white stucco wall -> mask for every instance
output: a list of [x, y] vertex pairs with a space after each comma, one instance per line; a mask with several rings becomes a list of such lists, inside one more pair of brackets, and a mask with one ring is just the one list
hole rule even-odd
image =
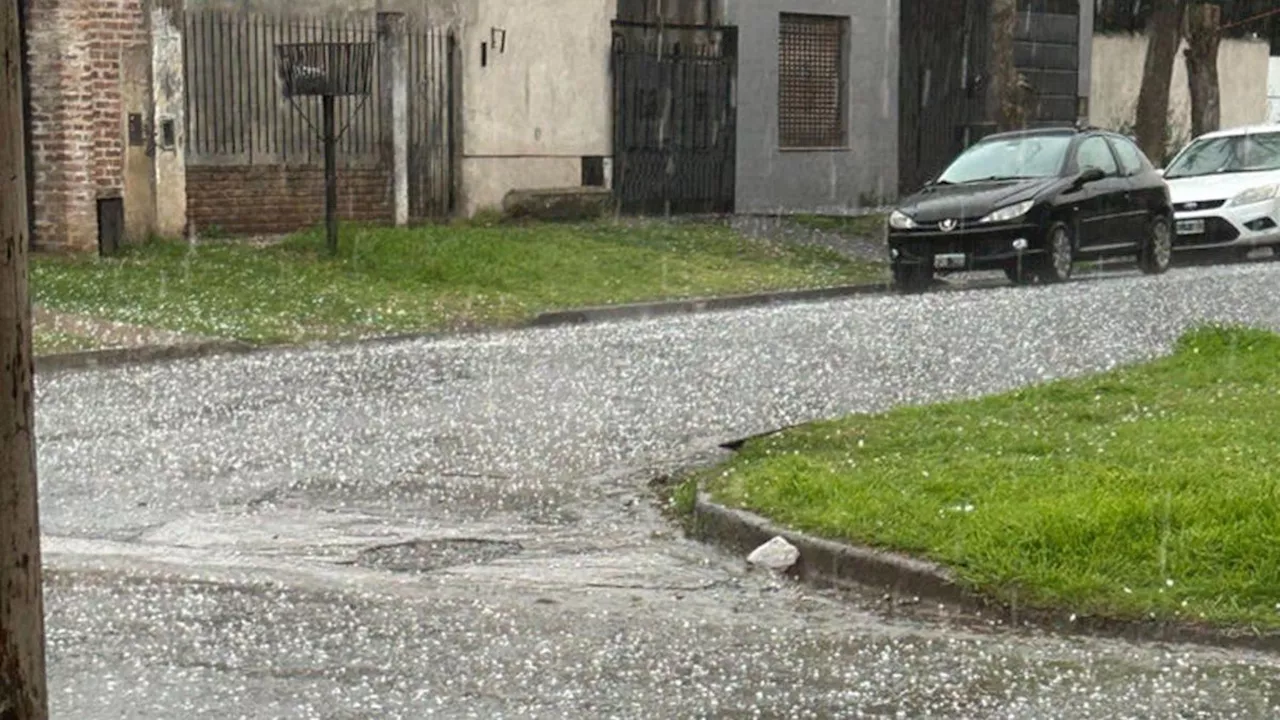
[[[182, 235], [186, 229], [186, 167], [183, 149], [186, 145], [185, 130], [185, 84], [183, 72], [183, 35], [180, 23], [172, 10], [162, 7], [152, 8], [151, 27], [152, 54], [153, 130], [157, 144], [154, 157], [155, 215], [155, 232], [163, 236], [174, 237]], [[166, 148], [161, 142], [161, 129], [166, 122], [171, 122], [174, 129], [174, 145]]]
[[1272, 57], [1269, 62], [1268, 85], [1269, 110], [1268, 115], [1268, 121], [1272, 123], [1280, 123], [1280, 57]]
[[[1092, 84], [1090, 96], [1090, 121], [1095, 125], [1111, 128], [1133, 125], [1141, 83], [1147, 43], [1145, 36], [1098, 36], [1093, 39]], [[1269, 46], [1265, 41], [1223, 40], [1219, 54], [1219, 77], [1221, 97], [1221, 126], [1227, 128], [1263, 122], [1267, 114], [1267, 75], [1269, 60]], [[1177, 143], [1190, 138], [1190, 99], [1184, 55], [1179, 51], [1171, 83], [1170, 116]]]
[[[462, 209], [468, 215], [482, 208], [499, 206], [508, 190], [580, 185], [582, 156], [611, 156], [611, 81], [609, 70], [612, 19], [616, 16], [616, 0], [559, 0], [532, 8], [527, 0], [477, 0], [464, 11], [462, 34]], [[505, 49], [489, 47], [486, 66], [481, 65], [481, 43], [493, 43], [493, 29], [505, 30]]]

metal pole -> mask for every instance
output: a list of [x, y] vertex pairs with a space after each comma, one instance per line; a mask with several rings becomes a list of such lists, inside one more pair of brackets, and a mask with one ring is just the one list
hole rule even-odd
[[336, 256], [338, 252], [337, 193], [336, 162], [336, 138], [335, 99], [332, 94], [324, 94], [323, 100], [324, 169], [325, 175], [325, 211], [327, 246], [329, 254]]
[[47, 720], [48, 713], [45, 666], [42, 578], [34, 439], [31, 321], [27, 282], [28, 223], [20, 41], [18, 0], [0, 0], [0, 159], [0, 294], [0, 718]]

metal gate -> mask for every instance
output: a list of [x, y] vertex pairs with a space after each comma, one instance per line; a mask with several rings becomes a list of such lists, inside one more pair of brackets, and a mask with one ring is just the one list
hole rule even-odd
[[455, 159], [456, 135], [455, 118], [456, 100], [453, 80], [458, 47], [453, 32], [442, 28], [411, 29], [408, 37], [409, 99], [408, 115], [409, 133], [409, 214], [414, 220], [449, 216], [456, 209], [455, 175]]
[[1079, 42], [1080, 22], [1080, 0], [1018, 0], [1019, 17], [1015, 26], [1014, 43], [1015, 67], [1026, 79], [1031, 91], [1031, 104], [1028, 115], [1028, 124], [1034, 126], [1075, 123], [1080, 112], [1078, 97], [1080, 54]]
[[[943, 169], [959, 152], [995, 129], [995, 108], [990, 106], [990, 77], [992, 4], [990, 0], [960, 0], [943, 4], [933, 0], [901, 0], [900, 121], [900, 192], [911, 193]], [[1073, 124], [1079, 113], [1078, 100], [1080, 3], [1092, 0], [1019, 0], [1014, 39], [1014, 65], [1026, 80], [1031, 93], [1027, 124], [1032, 127]]]
[[938, 3], [934, 0], [903, 0], [901, 7], [901, 28], [899, 169], [900, 191], [904, 194], [913, 192], [945, 167], [967, 144], [972, 127], [983, 119], [985, 104], [981, 80], [986, 74], [989, 0]]
[[614, 139], [613, 189], [621, 212], [651, 214], [726, 213], [734, 210], [736, 131], [736, 105], [734, 93], [737, 65], [737, 27], [658, 25], [615, 21], [613, 27]]

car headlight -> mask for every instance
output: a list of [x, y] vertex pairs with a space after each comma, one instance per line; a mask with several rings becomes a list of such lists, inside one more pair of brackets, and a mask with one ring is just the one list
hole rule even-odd
[[907, 230], [916, 228], [918, 225], [914, 220], [901, 211], [895, 210], [889, 215], [889, 224], [891, 228], [899, 230]]
[[1269, 185], [1250, 189], [1240, 193], [1231, 200], [1230, 205], [1235, 206], [1251, 205], [1275, 198], [1280, 187], [1277, 185]]
[[1034, 204], [1034, 200], [1029, 200], [998, 209], [987, 215], [980, 220], [981, 223], [1007, 222], [1023, 217], [1030, 211]]

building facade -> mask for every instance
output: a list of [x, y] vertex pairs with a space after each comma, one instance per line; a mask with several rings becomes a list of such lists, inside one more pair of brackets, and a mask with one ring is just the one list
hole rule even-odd
[[[323, 0], [302, 5], [284, 0], [30, 0], [28, 32], [36, 242], [46, 248], [93, 249], [105, 234], [130, 242], [150, 235], [275, 234], [318, 224], [324, 213], [317, 98], [285, 98], [276, 72], [279, 46], [319, 40], [346, 43], [371, 56], [367, 96], [339, 98], [339, 211], [345, 219], [398, 225], [498, 208], [511, 190], [612, 186], [622, 212], [827, 213], [883, 204], [927, 176], [990, 126], [989, 48], [990, 0], [967, 0], [942, 6], [925, 0], [568, 0], [531, 4], [526, 0]], [[1022, 0], [1016, 59], [1036, 88], [1036, 121], [1072, 121], [1089, 98], [1092, 4], [1087, 0]]]

